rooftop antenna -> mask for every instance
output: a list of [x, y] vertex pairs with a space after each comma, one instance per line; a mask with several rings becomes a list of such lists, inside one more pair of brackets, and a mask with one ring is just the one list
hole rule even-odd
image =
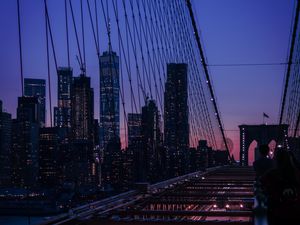
[[108, 41], [109, 47], [108, 45], [109, 49], [108, 48], [109, 52], [110, 53], [112, 52], [111, 39], [111, 23], [109, 13], [108, 5], [108, 1], [106, 1], [107, 15], [108, 29], [107, 28], [108, 36]]
[[109, 45], [109, 52], [112, 52], [111, 37], [111, 27], [110, 18], [108, 18], [108, 35], [109, 41], [108, 39], [109, 43], [108, 42]]
[[82, 70], [83, 75], [86, 75], [86, 61], [85, 46], [85, 42], [84, 27], [84, 23], [83, 6], [83, 2], [82, 0], [80, 1], [81, 15], [81, 22], [82, 38], [82, 43], [83, 55], [83, 59], [81, 67], [81, 72]]

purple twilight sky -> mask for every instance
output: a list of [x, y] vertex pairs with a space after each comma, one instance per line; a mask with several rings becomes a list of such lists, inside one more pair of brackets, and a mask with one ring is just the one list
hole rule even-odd
[[[290, 32], [295, 0], [192, 0], [193, 5], [205, 50], [208, 64], [266, 63], [277, 63], [286, 62], [289, 43]], [[214, 88], [224, 125], [228, 135], [235, 143], [234, 153], [238, 157], [239, 139], [238, 124], [261, 124], [263, 111], [270, 116], [268, 123], [276, 123], [278, 118], [281, 95], [286, 66], [278, 65], [272, 66], [244, 66], [210, 67]], [[18, 47], [17, 19], [16, 0], [0, 0], [0, 25], [1, 29], [0, 42], [0, 99], [3, 100], [4, 108], [15, 117], [17, 102], [17, 98], [21, 93]], [[44, 16], [42, 0], [20, 0], [22, 21], [24, 77], [47, 78], [46, 61]], [[60, 65], [67, 65], [64, 23], [64, 0], [48, 0], [49, 12], [52, 20], [54, 35], [58, 58]], [[87, 38], [86, 48], [87, 60], [87, 74], [92, 77], [92, 85], [95, 90], [95, 117], [99, 118], [98, 102], [99, 98], [99, 88], [98, 67], [95, 49], [91, 34], [90, 25], [86, 28]], [[56, 105], [56, 77], [52, 61], [52, 93], [53, 105]], [[76, 48], [71, 49], [71, 64], [74, 68], [74, 75], [78, 75], [79, 71], [75, 58]], [[78, 8], [79, 0], [73, 0], [74, 6]], [[107, 50], [106, 44], [102, 44], [101, 51]], [[75, 46], [75, 40], [71, 38], [71, 46]]]

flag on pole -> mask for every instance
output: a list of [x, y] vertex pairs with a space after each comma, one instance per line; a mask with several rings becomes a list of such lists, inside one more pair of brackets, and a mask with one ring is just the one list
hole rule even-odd
[[263, 117], [268, 118], [270, 117], [265, 113], [263, 113]]

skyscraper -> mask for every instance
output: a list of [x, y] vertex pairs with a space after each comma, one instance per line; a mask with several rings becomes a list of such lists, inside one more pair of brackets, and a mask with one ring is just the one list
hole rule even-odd
[[119, 138], [120, 130], [119, 100], [119, 58], [116, 53], [112, 51], [110, 46], [108, 51], [104, 52], [100, 59], [100, 68], [101, 66], [100, 75], [100, 147], [101, 151], [105, 151], [106, 146], [111, 139]]
[[59, 176], [62, 172], [59, 167], [59, 160], [61, 153], [59, 147], [60, 141], [59, 132], [58, 134], [59, 127], [48, 127], [44, 128], [40, 128], [39, 137], [39, 180], [41, 185], [48, 188], [59, 184]]
[[181, 175], [185, 173], [185, 162], [186, 152], [189, 147], [189, 135], [188, 112], [188, 85], [187, 68], [187, 64], [178, 64], [172, 63], [167, 65], [167, 80], [165, 86], [164, 101], [165, 107], [164, 116], [165, 124], [164, 128], [165, 142], [167, 153], [168, 168], [170, 172], [169, 176], [177, 176]]
[[2, 101], [0, 99], [0, 186], [3, 187], [9, 185], [11, 181], [11, 133], [12, 123], [11, 114], [8, 113], [3, 111], [2, 105]]
[[128, 146], [132, 146], [136, 141], [141, 139], [141, 129], [142, 115], [138, 113], [128, 113]]
[[39, 79], [25, 78], [24, 81], [24, 95], [28, 97], [37, 97], [39, 102], [39, 117], [38, 122], [39, 120], [40, 127], [44, 127], [46, 123], [46, 92], [45, 83], [46, 83], [44, 79]]
[[145, 174], [144, 180], [145, 179], [149, 182], [154, 182], [158, 180], [161, 173], [160, 168], [161, 160], [160, 153], [161, 143], [162, 145], [161, 127], [159, 111], [156, 104], [154, 100], [147, 100], [146, 105], [142, 109], [141, 133], [142, 137], [142, 149], [141, 149], [143, 156], [139, 158], [143, 159], [140, 163], [144, 166]]
[[73, 140], [93, 140], [93, 133], [94, 111], [94, 95], [93, 90], [91, 87], [91, 83], [90, 78], [83, 75], [78, 76], [80, 77], [75, 77], [73, 81], [72, 88], [72, 111], [71, 109], [72, 115], [71, 125], [72, 127], [72, 136]]
[[39, 132], [39, 116], [38, 118], [39, 106], [40, 108], [38, 97], [18, 97], [17, 119], [13, 121], [12, 135], [13, 167], [13, 181], [15, 186], [22, 187], [33, 187], [37, 185], [39, 164], [38, 166]]
[[128, 121], [127, 128], [128, 126], [128, 150], [127, 148], [126, 153], [129, 157], [131, 153], [131, 155], [133, 159], [132, 166], [133, 167], [132, 172], [133, 180], [136, 181], [145, 181], [146, 177], [146, 173], [145, 168], [146, 159], [144, 155], [145, 153], [144, 149], [142, 145], [142, 114], [138, 113], [128, 113], [127, 119]]
[[87, 185], [94, 183], [96, 177], [95, 162], [93, 152], [94, 145], [93, 141], [94, 119], [94, 101], [93, 90], [91, 86], [90, 78], [82, 74], [78, 77], [75, 77], [72, 85], [71, 106], [72, 106], [71, 110], [72, 120], [71, 118], [72, 140], [72, 146], [70, 164], [71, 165], [67, 168], [70, 169], [69, 179], [75, 182], [78, 186]]
[[73, 77], [73, 73], [72, 68], [66, 67], [59, 67], [57, 73], [58, 77], [58, 86], [57, 84], [58, 90], [57, 92], [58, 96], [58, 107], [55, 107], [54, 112], [54, 125], [58, 127], [69, 128], [71, 127], [71, 88]]

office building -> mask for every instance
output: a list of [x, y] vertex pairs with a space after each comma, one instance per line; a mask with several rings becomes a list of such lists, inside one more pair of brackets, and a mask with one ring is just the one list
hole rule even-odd
[[120, 132], [120, 126], [119, 103], [119, 58], [116, 53], [112, 51], [110, 46], [109, 51], [104, 52], [100, 59], [100, 113], [100, 150], [104, 151], [108, 143], [112, 139], [119, 138]]
[[58, 100], [57, 102], [58, 106], [54, 108], [54, 125], [58, 127], [70, 128], [71, 126], [71, 90], [73, 77], [73, 73], [72, 68], [66, 67], [60, 67], [59, 69], [58, 67], [57, 78], [58, 83], [57, 88], [57, 95]]
[[60, 169], [58, 164], [61, 153], [60, 150], [60, 139], [58, 131], [59, 128], [55, 127], [48, 127], [46, 128], [41, 128], [39, 134], [39, 182], [42, 187], [53, 187], [59, 184], [59, 175], [63, 173]]
[[71, 111], [72, 118], [71, 119], [71, 126], [72, 132], [71, 136], [72, 140], [70, 166], [69, 180], [75, 182], [77, 186], [80, 186], [94, 184], [96, 175], [96, 172], [94, 166], [94, 145], [93, 141], [94, 133], [93, 135], [94, 125], [94, 101], [93, 90], [91, 87], [91, 82], [90, 78], [82, 74], [78, 77], [75, 77], [72, 84], [71, 105], [72, 106]]
[[2, 102], [0, 99], [0, 186], [3, 187], [10, 185], [11, 181], [11, 135], [12, 123], [11, 114], [8, 113], [3, 110]]
[[139, 162], [141, 165], [141, 169], [143, 173], [141, 177], [145, 181], [151, 182], [152, 183], [158, 180], [161, 173], [160, 168], [161, 164], [160, 149], [162, 145], [162, 140], [161, 127], [160, 116], [158, 108], [154, 100], [147, 100], [146, 105], [142, 109], [141, 131], [142, 139], [142, 147], [141, 152], [142, 156], [140, 156], [141, 161]]
[[128, 146], [132, 146], [136, 141], [141, 139], [141, 125], [142, 115], [138, 113], [128, 113], [127, 119], [128, 121]]
[[39, 102], [39, 108], [38, 106], [39, 112], [38, 119], [40, 126], [40, 127], [44, 127], [46, 123], [46, 89], [45, 85], [46, 83], [44, 79], [37, 79], [29, 78], [25, 78], [24, 81], [24, 95], [27, 97], [37, 97]]
[[178, 64], [172, 63], [167, 65], [167, 80], [165, 85], [164, 102], [164, 126], [165, 144], [167, 151], [167, 165], [169, 172], [170, 177], [183, 175], [186, 171], [186, 154], [189, 147], [189, 135], [188, 112], [188, 89], [187, 64]]
[[29, 188], [37, 186], [39, 166], [39, 127], [40, 123], [39, 116], [39, 109], [40, 105], [38, 97], [18, 97], [17, 119], [13, 119], [12, 130], [12, 152], [13, 156], [12, 160], [13, 170], [13, 182], [14, 186], [21, 187]]

